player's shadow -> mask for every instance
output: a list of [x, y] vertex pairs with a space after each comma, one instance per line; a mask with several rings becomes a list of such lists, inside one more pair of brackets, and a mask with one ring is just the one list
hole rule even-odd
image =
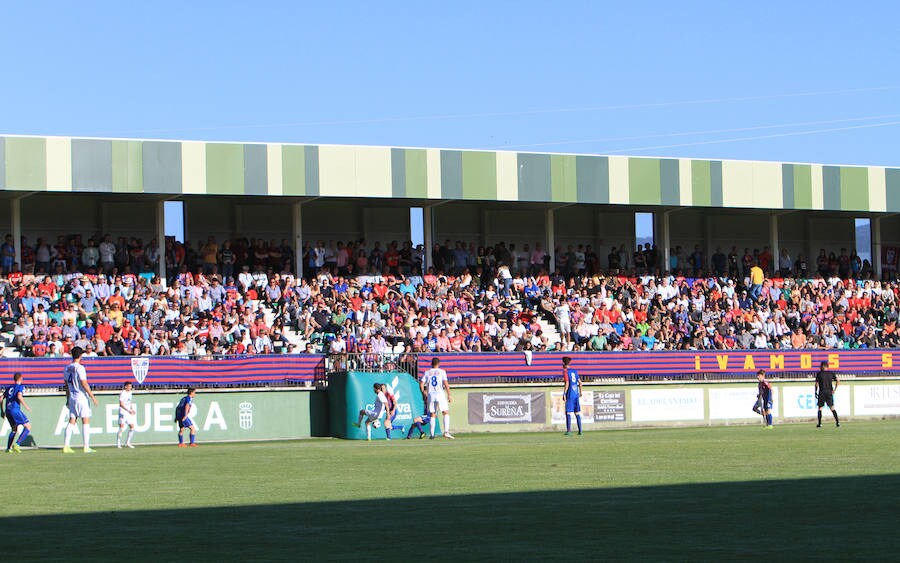
[[[895, 558], [898, 546], [896, 501], [900, 490], [900, 474], [833, 478], [693, 484], [668, 486], [503, 493], [244, 506], [15, 517], [0, 519], [0, 525], [14, 535], [5, 549], [8, 556], [20, 560], [176, 560], [199, 561], [342, 559], [347, 560], [513, 560], [566, 559], [570, 561], [601, 560], [800, 560], [824, 557], [834, 560], [886, 560]], [[402, 490], [402, 483], [385, 483], [385, 490]], [[28, 499], [14, 499], [26, 506]], [[111, 509], [117, 496], [110, 495]]]

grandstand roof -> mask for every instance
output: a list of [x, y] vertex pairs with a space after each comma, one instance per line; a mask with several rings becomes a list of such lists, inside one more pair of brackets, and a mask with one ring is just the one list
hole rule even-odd
[[307, 196], [572, 203], [885, 212], [900, 212], [900, 168], [725, 160], [532, 153], [523, 152], [272, 143], [242, 143], [20, 136], [0, 136], [0, 190], [192, 195]]

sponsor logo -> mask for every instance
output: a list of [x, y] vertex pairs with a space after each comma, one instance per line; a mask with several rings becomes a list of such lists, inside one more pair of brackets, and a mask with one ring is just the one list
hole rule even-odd
[[250, 430], [253, 425], [253, 404], [249, 402], [241, 402], [238, 407], [238, 415], [239, 425], [242, 430]]
[[146, 357], [136, 357], [131, 359], [131, 367], [133, 375], [138, 384], [142, 384], [148, 375], [150, 366], [150, 358]]
[[594, 421], [599, 422], [625, 422], [625, 391], [599, 391], [594, 393], [593, 409], [594, 413]]
[[506, 423], [515, 422], [528, 423], [532, 422], [531, 400], [530, 395], [489, 395], [485, 394], [483, 397], [483, 415], [485, 423]]

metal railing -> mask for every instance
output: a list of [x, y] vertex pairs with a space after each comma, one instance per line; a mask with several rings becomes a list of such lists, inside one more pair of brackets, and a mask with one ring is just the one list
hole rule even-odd
[[326, 374], [351, 371], [366, 372], [400, 371], [408, 373], [414, 377], [418, 377], [418, 355], [409, 353], [332, 353], [325, 356], [324, 369]]

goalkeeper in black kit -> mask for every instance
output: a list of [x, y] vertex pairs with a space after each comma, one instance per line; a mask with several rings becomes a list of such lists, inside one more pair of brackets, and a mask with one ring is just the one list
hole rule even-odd
[[837, 375], [827, 370], [827, 362], [820, 363], [820, 369], [816, 375], [815, 384], [815, 391], [818, 409], [817, 416], [818, 419], [817, 428], [821, 427], [822, 417], [822, 407], [826, 405], [828, 406], [835, 420], [837, 427], [841, 427], [838, 414], [834, 406], [834, 393], [839, 385], [839, 381]]

